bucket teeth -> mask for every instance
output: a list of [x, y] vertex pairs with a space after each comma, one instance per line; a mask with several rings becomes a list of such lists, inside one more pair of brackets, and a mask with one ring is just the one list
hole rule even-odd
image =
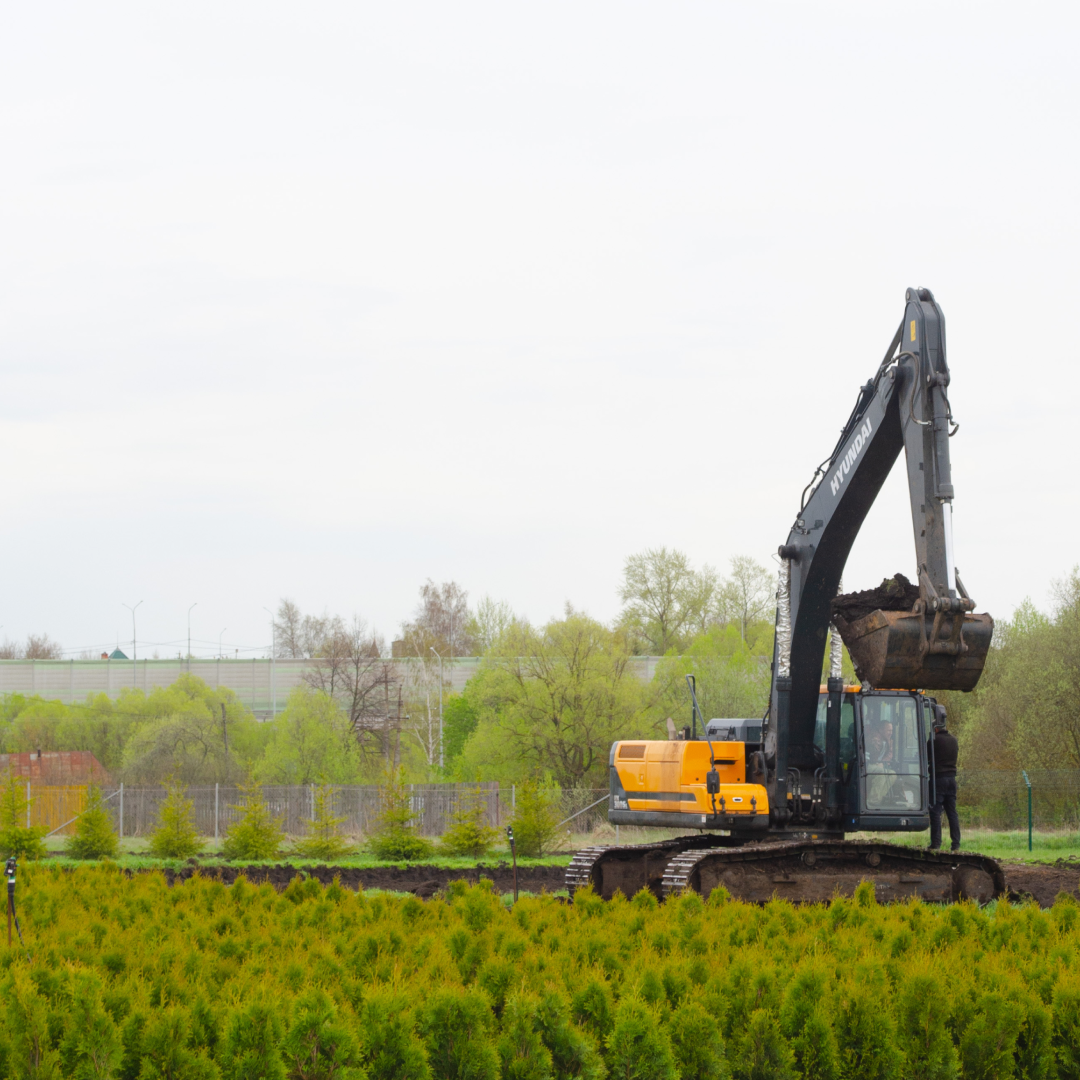
[[915, 612], [874, 610], [869, 615], [850, 623], [837, 615], [835, 623], [861, 681], [874, 687], [895, 689], [955, 690], [968, 691], [975, 688], [984, 667], [993, 632], [993, 619], [987, 614], [926, 614]]

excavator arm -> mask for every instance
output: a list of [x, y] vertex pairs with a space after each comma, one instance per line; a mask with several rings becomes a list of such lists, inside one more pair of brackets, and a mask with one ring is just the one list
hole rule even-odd
[[874, 378], [860, 389], [858, 399], [832, 454], [816, 471], [786, 543], [779, 548], [781, 566], [770, 709], [766, 723], [765, 752], [775, 786], [774, 805], [785, 806], [788, 771], [814, 768], [813, 737], [823, 660], [835, 599], [848, 555], [869, 510], [901, 451], [905, 450], [920, 596], [909, 612], [877, 611], [853, 623], [835, 620], [864, 684], [911, 689], [972, 689], [981, 673], [993, 628], [989, 615], [969, 615], [974, 607], [957, 575], [952, 536], [952, 485], [948, 437], [955, 432], [948, 397], [950, 375], [946, 359], [944, 314], [928, 289], [908, 289], [904, 318]]

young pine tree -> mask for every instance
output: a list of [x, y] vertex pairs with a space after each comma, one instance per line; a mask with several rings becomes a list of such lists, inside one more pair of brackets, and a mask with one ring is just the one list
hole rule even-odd
[[268, 859], [277, 855], [283, 838], [280, 820], [273, 817], [263, 801], [260, 785], [253, 781], [240, 787], [244, 793], [244, 801], [233, 809], [240, 810], [242, 817], [229, 829], [222, 847], [222, 855], [227, 859], [253, 860]]
[[46, 851], [44, 843], [45, 828], [27, 825], [28, 811], [27, 786], [26, 781], [16, 777], [9, 770], [4, 781], [4, 788], [0, 798], [0, 858], [11, 856], [34, 859], [44, 856]]
[[194, 804], [186, 795], [186, 786], [171, 778], [165, 785], [168, 795], [160, 807], [158, 825], [151, 835], [149, 847], [150, 853], [159, 858], [171, 858], [186, 859], [198, 853], [204, 846], [194, 823]]
[[545, 848], [549, 848], [557, 833], [558, 827], [558, 816], [554, 807], [551, 792], [534, 779], [521, 786], [516, 795], [516, 805], [513, 824], [517, 852], [523, 856], [541, 856]]
[[346, 818], [332, 816], [332, 791], [328, 786], [322, 785], [315, 790], [314, 797], [313, 818], [308, 825], [308, 833], [293, 844], [293, 852], [304, 857], [326, 860], [338, 859], [348, 853], [350, 846], [347, 840], [340, 835], [339, 828]]
[[413, 825], [415, 815], [412, 809], [410, 795], [406, 790], [403, 768], [395, 772], [388, 772], [380, 788], [381, 810], [377, 830], [368, 843], [372, 851], [379, 859], [397, 859], [413, 861], [430, 856], [432, 849], [431, 843], [417, 833]]
[[87, 859], [115, 858], [118, 853], [119, 841], [103, 802], [100, 789], [92, 783], [88, 788], [86, 808], [77, 820], [75, 833], [69, 837], [65, 845], [65, 853], [74, 858]]
[[457, 800], [450, 827], [445, 831], [440, 841], [440, 849], [447, 854], [468, 856], [479, 858], [484, 856], [499, 836], [499, 831], [486, 824], [487, 810], [481, 789], [477, 786], [460, 794]]

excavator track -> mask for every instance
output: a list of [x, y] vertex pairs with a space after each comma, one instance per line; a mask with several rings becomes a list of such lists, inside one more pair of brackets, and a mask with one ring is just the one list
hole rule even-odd
[[776, 896], [798, 903], [828, 902], [836, 894], [851, 896], [862, 880], [873, 882], [879, 903], [918, 897], [926, 902], [946, 903], [969, 899], [983, 904], [1007, 892], [1004, 872], [995, 860], [975, 854], [934, 852], [874, 841], [808, 840], [680, 852], [668, 861], [661, 884], [664, 897], [689, 889], [707, 895], [718, 886], [724, 886], [734, 899], [762, 903]]
[[[777, 896], [798, 903], [829, 902], [837, 893], [849, 897], [863, 880], [873, 882], [879, 903], [918, 897], [928, 902], [953, 902], [968, 898], [982, 904], [1007, 893], [1005, 876], [997, 861], [977, 854], [933, 852], [875, 841], [813, 840], [757, 842], [705, 834], [637, 846], [590, 847], [577, 853], [567, 869], [565, 881], [571, 896], [577, 888], [590, 886], [607, 900], [618, 891], [629, 897], [645, 886], [661, 899], [687, 889], [707, 895], [721, 885], [736, 899], [761, 904]], [[731, 846], [716, 846], [726, 840]]]
[[565, 884], [572, 897], [575, 889], [589, 886], [606, 899], [610, 899], [617, 890], [630, 897], [644, 887], [650, 889], [658, 898], [662, 898], [664, 877], [667, 866], [676, 856], [705, 849], [715, 849], [723, 837], [702, 833], [648, 844], [617, 846], [597, 846], [583, 849], [574, 856], [566, 871]]

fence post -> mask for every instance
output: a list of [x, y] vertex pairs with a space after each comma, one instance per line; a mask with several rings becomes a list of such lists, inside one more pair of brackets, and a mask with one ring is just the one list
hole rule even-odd
[[124, 787], [123, 782], [120, 783], [119, 804], [119, 838], [123, 840], [124, 832]]
[[310, 813], [311, 821], [315, 821], [315, 788], [314, 784], [309, 784], [310, 796]]
[[29, 779], [26, 784], [26, 797], [27, 809], [26, 814], [27, 818], [26, 823], [27, 828], [30, 828], [31, 824], [31, 787]]
[[512, 811], [516, 812], [516, 784], [512, 784], [512, 797], [511, 801], [512, 805]]
[[219, 783], [215, 782], [214, 814], [214, 838], [216, 842], [219, 837]]
[[1023, 778], [1027, 787], [1028, 805], [1028, 851], [1032, 852], [1032, 788], [1030, 780], [1026, 770], [1021, 770]]

